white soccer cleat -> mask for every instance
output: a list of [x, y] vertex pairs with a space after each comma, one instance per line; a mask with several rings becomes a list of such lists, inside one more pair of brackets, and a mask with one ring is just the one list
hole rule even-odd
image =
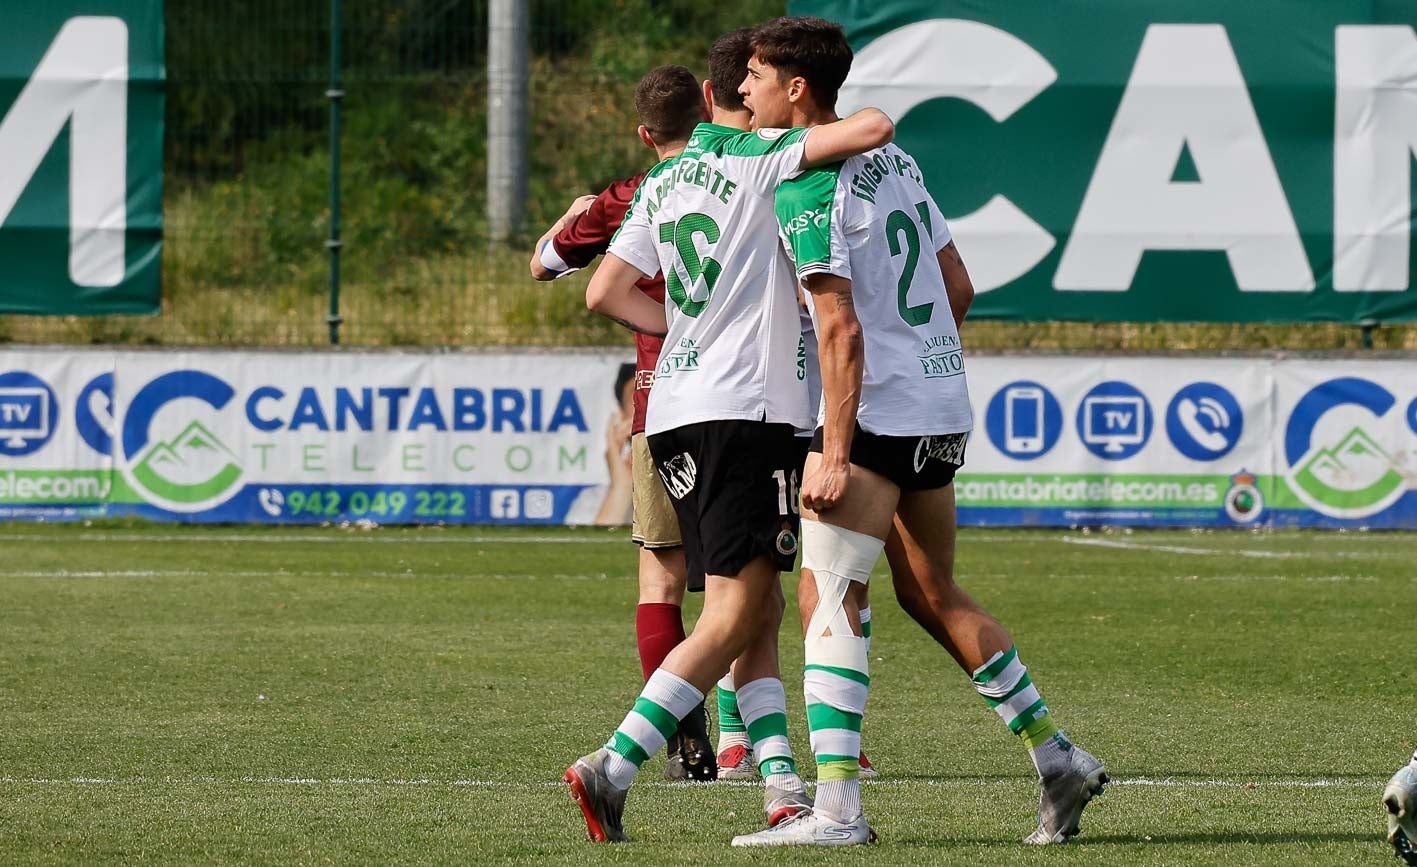
[[1069, 754], [1069, 766], [1062, 774], [1040, 781], [1039, 827], [1023, 841], [1028, 844], [1041, 845], [1064, 843], [1080, 832], [1079, 820], [1083, 810], [1091, 799], [1103, 793], [1104, 784], [1110, 780], [1100, 759], [1073, 745]]
[[785, 819], [772, 828], [750, 834], [737, 836], [732, 839], [732, 847], [835, 846], [864, 845], [870, 841], [870, 828], [862, 815], [849, 822], [839, 822], [811, 811], [803, 811]]
[[1402, 768], [1390, 779], [1383, 793], [1382, 803], [1387, 814], [1387, 840], [1394, 848], [1396, 856], [1408, 865], [1417, 865], [1417, 754], [1414, 754], [1414, 762]]
[[773, 828], [793, 816], [812, 811], [814, 804], [813, 798], [804, 791], [795, 791], [767, 785], [764, 794], [764, 808], [769, 828]]

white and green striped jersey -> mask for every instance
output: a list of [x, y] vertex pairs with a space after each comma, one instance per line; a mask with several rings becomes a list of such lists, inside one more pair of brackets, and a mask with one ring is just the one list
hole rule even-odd
[[892, 436], [930, 435], [970, 431], [972, 423], [963, 352], [936, 255], [951, 239], [945, 220], [927, 191], [917, 163], [897, 146], [888, 145], [838, 164], [811, 170], [779, 186], [775, 202], [781, 240], [795, 260], [798, 276], [823, 273], [851, 279], [855, 310], [863, 328], [865, 358], [858, 424], [871, 433]]
[[778, 242], [773, 203], [777, 185], [799, 173], [808, 131], [800, 129], [748, 132], [706, 123], [697, 125], [684, 152], [656, 166], [643, 181], [609, 251], [647, 275], [665, 274], [668, 328], [649, 401], [645, 432], [650, 435], [698, 422], [732, 419], [762, 420], [805, 428], [812, 424], [805, 382], [797, 375], [800, 331], [794, 273]]

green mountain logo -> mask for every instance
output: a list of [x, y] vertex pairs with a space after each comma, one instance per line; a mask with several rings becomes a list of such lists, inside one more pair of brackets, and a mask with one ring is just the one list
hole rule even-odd
[[1293, 482], [1315, 500], [1335, 509], [1348, 510], [1366, 510], [1378, 505], [1404, 487], [1405, 479], [1396, 462], [1373, 438], [1356, 426], [1335, 446], [1312, 450], [1293, 475]]
[[229, 489], [238, 482], [243, 472], [237, 457], [216, 435], [199, 422], [193, 421], [177, 436], [170, 441], [153, 443], [133, 469], [133, 477], [141, 486], [156, 496], [171, 502], [189, 504], [213, 499]]

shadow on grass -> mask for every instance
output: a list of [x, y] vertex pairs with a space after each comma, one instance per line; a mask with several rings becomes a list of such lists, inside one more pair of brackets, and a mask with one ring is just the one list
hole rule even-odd
[[935, 772], [926, 774], [912, 774], [889, 771], [878, 778], [862, 781], [867, 785], [888, 786], [894, 783], [904, 783], [943, 784], [957, 782], [965, 782], [985, 784], [1020, 782], [1036, 783], [1038, 778], [1035, 774], [1027, 773], [985, 775], [977, 774], [951, 774]]
[[1067, 844], [1084, 846], [1105, 845], [1140, 845], [1237, 844], [1332, 843], [1350, 843], [1381, 842], [1381, 835], [1376, 832], [1370, 834], [1352, 833], [1317, 833], [1299, 834], [1277, 833], [1256, 833], [1241, 831], [1171, 834], [1153, 834], [1142, 837], [1127, 835], [1112, 835], [1082, 836]]
[[[1091, 835], [1087, 833], [1068, 842], [1067, 848], [1122, 845], [1143, 846], [1249, 844], [1262, 845], [1308, 843], [1382, 843], [1381, 835], [1376, 832], [1370, 834], [1350, 833], [1319, 833], [1303, 834], [1265, 833], [1259, 834], [1241, 831], [1171, 834], [1154, 834], [1143, 836], [1115, 834]], [[994, 837], [977, 837], [973, 838], [951, 838], [946, 843], [991, 846], [999, 845], [1016, 846], [1017, 840]], [[928, 845], [937, 846], [939, 841], [931, 841]]]

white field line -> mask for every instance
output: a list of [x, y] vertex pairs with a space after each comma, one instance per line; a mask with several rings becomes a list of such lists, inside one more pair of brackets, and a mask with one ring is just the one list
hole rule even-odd
[[396, 536], [341, 534], [213, 534], [209, 533], [165, 534], [89, 532], [71, 535], [26, 533], [0, 534], [0, 542], [70, 543], [159, 542], [287, 544], [323, 543], [442, 544], [605, 544], [630, 545], [629, 537], [555, 536], [427, 536], [400, 537]]
[[[468, 787], [532, 792], [561, 787], [560, 781], [529, 782], [464, 779], [442, 780], [422, 778], [333, 777], [329, 778], [290, 777], [249, 777], [227, 778], [198, 776], [182, 778], [168, 776], [159, 778], [104, 778], [100, 777], [34, 778], [0, 777], [0, 786], [47, 785], [120, 785], [207, 785], [423, 787]], [[1315, 778], [1311, 779], [1186, 779], [1141, 777], [1110, 780], [1108, 786], [1192, 789], [1321, 788], [1380, 788], [1381, 780]], [[1025, 782], [1021, 777], [876, 779], [861, 781], [866, 786], [913, 786], [978, 788]], [[636, 784], [636, 788], [699, 788], [705, 784], [693, 782], [646, 781]], [[718, 781], [714, 787], [760, 788], [759, 781]]]
[[[630, 546], [628, 536], [531, 535], [521, 536], [493, 536], [485, 535], [451, 536], [421, 535], [413, 536], [369, 535], [367, 531], [347, 531], [340, 533], [313, 534], [309, 533], [237, 533], [225, 534], [200, 532], [156, 534], [128, 532], [91, 532], [70, 533], [0, 533], [0, 542], [51, 543], [131, 543], [164, 542], [268, 544], [338, 543], [383, 544], [523, 545], [528, 544], [597, 544]], [[1027, 540], [1038, 542], [1061, 541], [1053, 538], [1030, 538], [1024, 533], [989, 533], [972, 531], [967, 528], [960, 533], [961, 540], [967, 542], [990, 542]]]
[[1170, 576], [1170, 580], [1189, 582], [1235, 582], [1239, 583], [1258, 582], [1293, 582], [1316, 583], [1376, 583], [1378, 579], [1372, 576], [1346, 576], [1342, 575], [1326, 576], [1297, 576], [1275, 575], [1234, 576], [1228, 575], [1209, 576], [1186, 575], [1182, 576]]
[[1410, 550], [1392, 550], [1391, 546], [1384, 546], [1379, 551], [1372, 540], [1365, 540], [1365, 549], [1361, 551], [1278, 551], [1247, 549], [1221, 549], [1127, 541], [1072, 535], [1060, 537], [1059, 541], [1066, 544], [1161, 553], [1267, 559], [1288, 559], [1295, 558], [1379, 560], [1399, 558], [1408, 561], [1415, 556]]
[[[414, 536], [371, 535], [366, 532], [273, 534], [249, 533], [168, 533], [159, 535], [133, 532], [89, 532], [73, 534], [0, 533], [0, 543], [72, 544], [77, 543], [173, 543], [267, 545], [308, 544], [477, 545], [481, 546], [530, 545], [613, 545], [629, 548], [629, 540], [623, 536], [542, 535], [512, 536], [473, 535], [465, 536], [418, 535]], [[1394, 550], [1386, 545], [1377, 551], [1372, 539], [1363, 539], [1364, 551], [1277, 551], [1258, 549], [1219, 549], [1121, 540], [1077, 534], [1057, 536], [1026, 535], [1017, 532], [993, 533], [965, 529], [960, 536], [961, 543], [1007, 542], [1024, 540], [1158, 553], [1257, 559], [1324, 558], [1374, 560], [1412, 559], [1411, 550]], [[261, 577], [270, 573], [154, 571], [134, 571], [32, 572], [0, 572], [0, 578], [105, 578], [123, 578], [200, 576]], [[587, 580], [608, 580], [606, 575], [510, 575], [476, 576], [512, 580], [558, 579]], [[323, 572], [276, 573], [304, 577], [345, 577], [356, 573]], [[390, 573], [361, 573], [359, 577], [387, 578], [407, 576]], [[971, 574], [975, 578], [988, 577], [981, 574]], [[1334, 537], [1332, 542], [1348, 541]]]
[[1129, 550], [1198, 555], [1219, 555], [1235, 557], [1266, 558], [1288, 558], [1301, 555], [1291, 552], [1239, 549], [1232, 550], [1201, 548], [1186, 546], [1156, 544], [1084, 537], [1066, 536], [1060, 540], [1067, 544]]
[[0, 571], [0, 579], [174, 578], [198, 577], [243, 578], [345, 578], [395, 580], [422, 578], [440, 579], [537, 581], [541, 580], [602, 581], [634, 581], [633, 575], [610, 575], [605, 573], [585, 574], [477, 573], [462, 574], [439, 572], [419, 572], [412, 570], [401, 572], [351, 571], [287, 571], [283, 570], [255, 571], [157, 570], [59, 570]]

